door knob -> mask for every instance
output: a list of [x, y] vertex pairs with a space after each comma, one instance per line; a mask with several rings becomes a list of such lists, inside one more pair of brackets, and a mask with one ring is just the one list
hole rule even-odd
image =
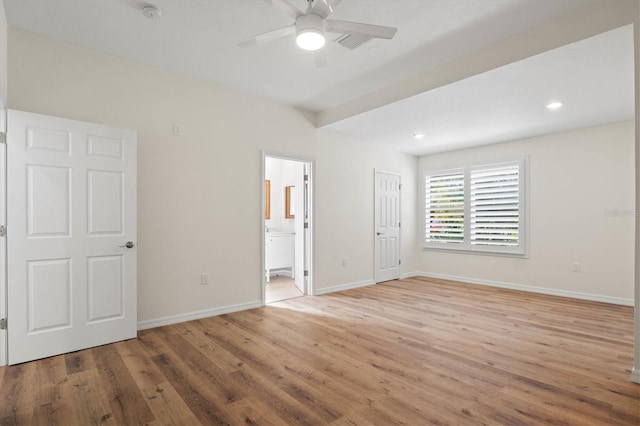
[[379, 236], [383, 234], [381, 232], [377, 232], [376, 235]]
[[119, 246], [119, 247], [124, 248], [133, 248], [135, 244], [131, 241], [129, 241], [124, 245]]

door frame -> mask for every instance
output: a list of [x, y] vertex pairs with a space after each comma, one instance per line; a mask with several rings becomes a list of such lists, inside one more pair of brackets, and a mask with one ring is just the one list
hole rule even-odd
[[309, 241], [305, 243], [307, 252], [305, 256], [305, 262], [308, 266], [307, 270], [308, 274], [306, 285], [306, 295], [315, 295], [315, 277], [314, 273], [315, 269], [315, 193], [314, 189], [315, 175], [315, 160], [310, 158], [298, 157], [263, 150], [261, 160], [260, 186], [261, 196], [261, 207], [259, 211], [260, 228], [261, 234], [259, 239], [260, 243], [261, 263], [260, 277], [261, 287], [261, 302], [262, 306], [266, 305], [265, 251], [266, 235], [266, 227], [264, 214], [266, 209], [266, 194], [265, 185], [266, 159], [268, 158], [300, 162], [309, 166], [308, 195], [308, 217]]
[[[374, 193], [373, 200], [374, 212], [373, 229], [372, 233], [374, 237], [373, 252], [374, 261], [373, 264], [374, 271], [373, 272], [373, 283], [376, 284], [379, 282], [377, 277], [378, 273], [376, 250], [378, 242], [377, 240], [376, 231], [377, 218], [378, 210], [376, 204], [377, 199], [376, 198], [377, 191], [376, 178], [378, 173], [383, 174], [388, 174], [398, 176], [399, 180], [399, 191], [398, 214], [401, 224], [402, 220], [402, 175], [400, 172], [376, 169], [374, 167], [373, 180]], [[399, 259], [402, 260], [402, 227], [401, 225], [398, 234], [398, 241]], [[399, 274], [398, 279], [402, 276], [402, 263], [398, 267]]]

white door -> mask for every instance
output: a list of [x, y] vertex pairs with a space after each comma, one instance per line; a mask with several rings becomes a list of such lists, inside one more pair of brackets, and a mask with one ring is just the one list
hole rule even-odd
[[295, 184], [294, 191], [295, 195], [294, 199], [295, 217], [294, 227], [295, 233], [295, 268], [294, 281], [297, 288], [306, 295], [304, 269], [305, 271], [305, 213], [304, 209], [305, 193], [304, 163], [295, 162]]
[[136, 132], [93, 124], [10, 110], [8, 118], [8, 233], [8, 362], [13, 364], [135, 337], [137, 320], [136, 259], [136, 189]]
[[[6, 144], [0, 143], [0, 226], [6, 226], [6, 179]], [[0, 318], [6, 318], [6, 297], [7, 293], [6, 288], [6, 238], [0, 236]], [[5, 329], [0, 328], [0, 367], [7, 364], [7, 333]], [[1, 131], [4, 132], [5, 127], [2, 127]]]
[[381, 282], [400, 278], [400, 174], [375, 171], [375, 282]]
[[[7, 23], [4, 8], [0, 0], [0, 133], [6, 133], [7, 83]], [[6, 318], [6, 238], [0, 237], [0, 318]], [[6, 209], [5, 181], [6, 173], [6, 147], [4, 143], [0, 143], [0, 226], [6, 225], [6, 219], [5, 215]], [[0, 366], [6, 365], [7, 361], [7, 335], [6, 331], [0, 328]]]

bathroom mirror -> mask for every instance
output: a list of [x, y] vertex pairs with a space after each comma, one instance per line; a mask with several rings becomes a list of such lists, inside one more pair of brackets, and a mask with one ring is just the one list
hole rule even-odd
[[286, 186], [285, 189], [285, 219], [295, 219], [294, 208], [294, 202], [293, 198], [294, 194], [293, 190], [294, 186]]
[[266, 180], [265, 183], [265, 219], [270, 219], [270, 180]]

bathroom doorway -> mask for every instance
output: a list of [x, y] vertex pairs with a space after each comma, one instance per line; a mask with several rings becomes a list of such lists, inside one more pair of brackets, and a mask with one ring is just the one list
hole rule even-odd
[[263, 285], [263, 303], [267, 304], [313, 294], [311, 266], [312, 262], [312, 171], [313, 162], [304, 160], [268, 155], [264, 155], [263, 208]]

